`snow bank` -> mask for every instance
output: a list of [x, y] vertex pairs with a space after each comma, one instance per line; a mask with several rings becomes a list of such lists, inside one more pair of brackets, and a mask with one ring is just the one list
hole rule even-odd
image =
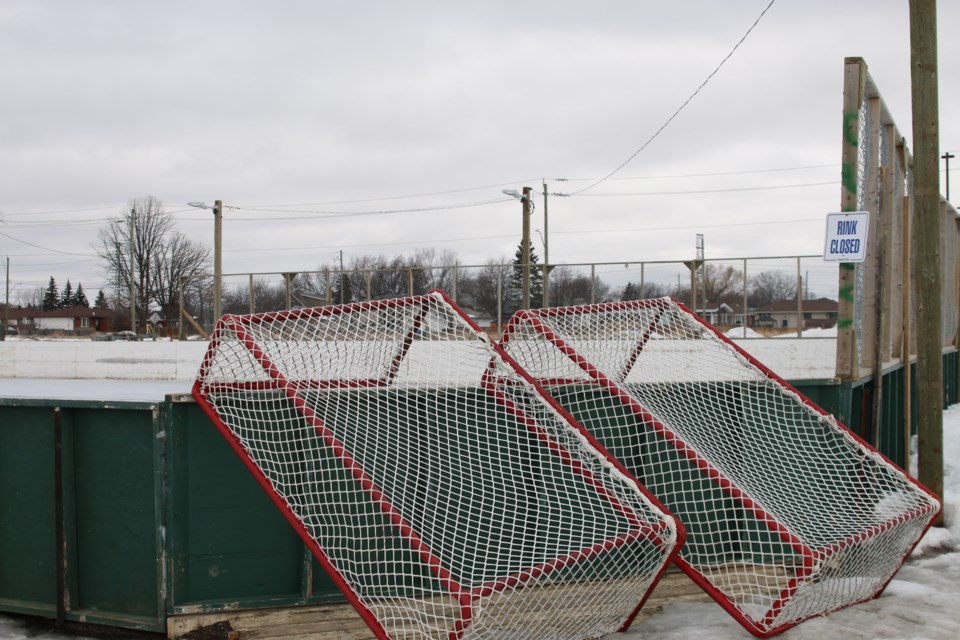
[[73, 340], [51, 340], [33, 341], [20, 340], [0, 342], [0, 378], [124, 379], [129, 380], [192, 380], [196, 375], [207, 346], [206, 342], [157, 341], [133, 342], [104, 342]]
[[834, 378], [836, 369], [836, 338], [796, 338], [792, 339], [733, 339], [734, 343], [782, 378], [789, 380], [820, 379]]

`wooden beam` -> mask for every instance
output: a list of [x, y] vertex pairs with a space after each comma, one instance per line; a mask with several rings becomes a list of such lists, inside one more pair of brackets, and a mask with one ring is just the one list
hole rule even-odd
[[[865, 62], [859, 58], [846, 58], [844, 72], [841, 189], [840, 211], [856, 211], [857, 205], [857, 188], [860, 106], [863, 99], [867, 71]], [[855, 322], [857, 266], [852, 263], [839, 263], [839, 290], [836, 374], [840, 380], [852, 380], [860, 377], [860, 358], [857, 340]]]
[[[936, 19], [936, 0], [910, 0], [911, 81], [914, 152], [914, 203], [917, 227], [916, 282], [917, 289], [918, 413], [918, 431], [919, 481], [939, 496], [943, 496], [943, 391], [942, 360], [940, 236], [941, 226], [939, 184], [939, 139]], [[943, 525], [942, 512], [935, 523]]]

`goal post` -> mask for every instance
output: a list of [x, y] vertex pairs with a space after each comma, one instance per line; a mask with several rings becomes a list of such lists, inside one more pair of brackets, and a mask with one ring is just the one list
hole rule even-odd
[[676, 562], [751, 633], [761, 637], [772, 636], [807, 618], [875, 597], [880, 594], [940, 510], [939, 500], [899, 468], [676, 300], [658, 299], [516, 312], [500, 343], [511, 356], [640, 480], [685, 525], [688, 536]]
[[440, 291], [421, 296], [246, 316], [226, 316], [218, 323], [192, 392], [208, 416], [378, 638], [545, 637], [588, 639], [627, 628], [684, 540], [683, 528], [594, 438], [542, 392], [511, 358]]

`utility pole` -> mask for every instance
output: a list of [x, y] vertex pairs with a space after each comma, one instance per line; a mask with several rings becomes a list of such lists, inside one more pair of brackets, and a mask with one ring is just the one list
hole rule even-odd
[[135, 263], [136, 231], [136, 224], [135, 207], [132, 207], [130, 212], [129, 231], [129, 274], [130, 296], [130, 317], [131, 331], [137, 333], [136, 302]]
[[2, 327], [2, 333], [0, 333], [0, 341], [5, 341], [5, 340], [9, 325], [9, 305], [10, 283], [10, 259], [8, 255], [6, 258], [6, 276], [5, 299], [4, 311]]
[[[691, 272], [690, 289], [690, 303], [693, 313], [698, 313], [697, 278], [698, 271], [704, 263], [704, 253], [703, 234], [697, 234], [696, 239], [696, 259], [683, 262]], [[678, 274], [678, 291], [680, 286], [680, 280]]]
[[523, 281], [522, 290], [522, 309], [530, 309], [530, 264], [531, 260], [530, 241], [531, 192], [531, 187], [523, 187], [521, 200], [523, 207], [522, 250], [522, 277]]
[[222, 304], [222, 200], [216, 200], [213, 208], [214, 222], [214, 287], [213, 294], [214, 298], [213, 309], [213, 323], [215, 327], [221, 316]]
[[548, 202], [548, 189], [547, 184], [544, 179], [543, 184], [543, 201], [544, 209], [543, 213], [544, 221], [544, 231], [543, 236], [544, 254], [542, 306], [547, 309], [550, 305], [549, 290], [550, 292], [549, 277], [551, 269], [549, 258]]
[[[943, 388], [940, 263], [939, 124], [938, 107], [937, 35], [936, 0], [909, 0], [910, 25], [912, 121], [914, 145], [914, 197], [916, 220], [917, 353], [918, 389], [918, 449], [920, 482], [939, 496], [943, 496]], [[941, 512], [934, 525], [943, 526], [943, 516]]]
[[941, 156], [945, 161], [945, 191], [946, 199], [949, 203], [950, 199], [950, 185], [949, 164], [950, 160], [956, 156], [950, 152], [946, 152]]

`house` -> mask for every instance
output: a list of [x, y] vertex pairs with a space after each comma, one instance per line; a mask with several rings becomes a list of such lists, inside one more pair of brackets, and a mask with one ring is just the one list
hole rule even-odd
[[62, 333], [85, 334], [97, 332], [109, 332], [117, 329], [116, 314], [111, 310], [107, 309], [80, 307], [70, 307], [66, 308], [46, 311], [34, 308], [17, 308], [9, 310], [9, 322], [20, 334], [43, 333]]
[[838, 314], [838, 302], [828, 298], [802, 299], [798, 303], [796, 299], [778, 301], [758, 309], [757, 326], [796, 329], [798, 326], [798, 317], [802, 318], [802, 329], [817, 328], [829, 328], [836, 325]]
[[702, 305], [698, 305], [696, 312], [702, 319], [712, 325], [736, 325], [742, 323], [742, 312], [739, 312], [725, 302], [718, 303], [707, 302]]

